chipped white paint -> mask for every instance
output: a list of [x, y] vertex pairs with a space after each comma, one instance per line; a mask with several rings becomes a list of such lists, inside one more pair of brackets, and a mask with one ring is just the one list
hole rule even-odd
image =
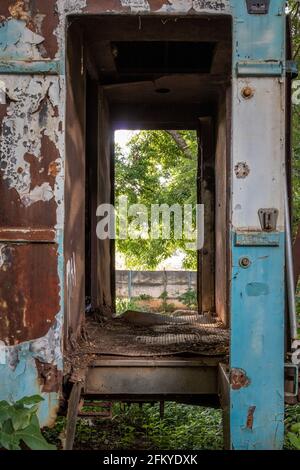
[[49, 183], [44, 183], [40, 186], [37, 186], [31, 191], [26, 195], [22, 197], [22, 201], [25, 207], [27, 207], [38, 201], [48, 202], [49, 201], [54, 197], [54, 193]]
[[61, 333], [63, 330], [63, 326], [62, 315], [58, 313], [54, 324], [49, 330], [45, 336], [37, 339], [29, 343], [29, 350], [33, 357], [43, 363], [55, 365], [61, 371], [63, 367], [63, 362], [61, 348]]
[[[232, 222], [234, 229], [261, 230], [258, 214], [259, 209], [275, 208], [279, 210], [278, 230], [284, 230], [284, 193], [283, 195], [285, 172], [285, 115], [284, 111], [285, 87], [284, 80], [276, 78], [255, 78], [251, 79], [233, 79], [233, 116], [232, 135], [233, 141], [232, 182], [232, 205], [233, 209]], [[242, 159], [250, 169], [249, 175], [243, 179], [238, 178], [235, 173], [234, 168]], [[249, 86], [255, 90], [253, 97], [249, 99], [242, 98], [242, 90]]]
[[5, 82], [2, 80], [0, 80], [0, 105], [2, 104], [6, 104], [6, 97], [5, 86]]
[[130, 8], [132, 12], [149, 11], [150, 11], [150, 6], [147, 0], [120, 0], [121, 2], [122, 7], [128, 7]]
[[209, 1], [205, 0], [169, 0], [167, 5], [163, 5], [159, 12], [166, 12], [170, 13], [175, 12], [180, 12], [185, 13], [193, 10], [197, 12], [208, 13], [224, 13], [229, 14], [231, 10], [229, 0], [213, 0]]
[[5, 246], [4, 244], [0, 244], [0, 268], [1, 270], [4, 266], [6, 261], [5, 250]]
[[24, 207], [28, 207], [38, 201], [49, 201], [54, 196], [58, 198], [62, 196], [62, 182], [52, 190], [48, 182], [31, 189], [30, 164], [23, 159], [27, 155], [31, 155], [41, 162], [42, 140], [45, 135], [57, 148], [60, 156], [63, 156], [64, 142], [63, 126], [64, 114], [62, 107], [60, 78], [51, 76], [44, 77], [16, 76], [8, 75], [3, 77], [6, 87], [6, 92], [9, 102], [6, 115], [3, 120], [0, 148], [1, 167], [3, 178], [7, 183], [9, 188], [16, 190]]
[[6, 352], [5, 343], [2, 341], [0, 341], [0, 365], [5, 365], [6, 363]]
[[2, 59], [24, 60], [28, 59], [37, 60], [42, 59], [41, 54], [38, 46], [45, 40], [42, 36], [35, 33], [28, 28], [25, 21], [21, 21], [11, 18], [4, 22], [1, 27], [0, 44], [0, 55]]
[[78, 14], [82, 13], [84, 9], [87, 5], [87, 0], [68, 0], [60, 1], [62, 0], [57, 0], [56, 5], [56, 10], [59, 16], [59, 22], [57, 27], [54, 33], [56, 35], [58, 44], [58, 51], [56, 55], [57, 58], [60, 59], [65, 56], [65, 39], [67, 20], [67, 16], [71, 14]]

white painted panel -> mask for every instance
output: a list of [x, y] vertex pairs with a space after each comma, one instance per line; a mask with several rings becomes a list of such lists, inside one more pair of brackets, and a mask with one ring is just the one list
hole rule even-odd
[[[232, 176], [233, 180], [232, 211], [232, 224], [234, 229], [260, 229], [258, 210], [262, 208], [275, 208], [279, 209], [278, 230], [284, 230], [284, 186], [285, 164], [285, 141], [284, 80], [280, 78], [263, 78], [233, 79], [233, 137]], [[251, 87], [254, 93], [252, 98], [248, 99], [243, 98], [242, 93], [243, 87]], [[240, 163], [240, 173], [238, 178], [236, 168]], [[243, 172], [243, 163], [246, 172], [248, 176], [244, 177]]]

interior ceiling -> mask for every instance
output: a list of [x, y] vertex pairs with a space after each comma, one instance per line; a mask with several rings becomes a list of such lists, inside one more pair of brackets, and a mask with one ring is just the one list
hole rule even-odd
[[220, 92], [229, 81], [231, 73], [231, 21], [229, 17], [175, 17], [169, 18], [145, 16], [118, 17], [110, 16], [108, 17], [87, 17], [75, 20], [80, 21], [88, 54], [87, 60], [89, 72], [103, 87], [110, 104], [115, 109], [119, 108], [123, 110], [130, 106], [134, 109], [141, 108], [150, 110], [161, 109], [166, 106], [171, 110], [192, 107], [193, 113], [198, 114], [201, 109], [215, 106]]

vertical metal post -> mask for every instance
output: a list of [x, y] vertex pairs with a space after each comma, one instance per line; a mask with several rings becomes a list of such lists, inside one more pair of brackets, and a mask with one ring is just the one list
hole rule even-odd
[[291, 339], [292, 341], [298, 338], [297, 323], [297, 317], [295, 299], [295, 286], [294, 271], [293, 260], [292, 241], [291, 226], [290, 217], [289, 202], [287, 184], [285, 184], [285, 213], [286, 235], [286, 267], [287, 283], [288, 305], [289, 313], [290, 331]]
[[[272, 0], [267, 14], [248, 14], [246, 1], [232, 0], [233, 13], [232, 151], [231, 252], [231, 335], [229, 385], [230, 389], [230, 445], [233, 450], [269, 450], [282, 449], [284, 433], [284, 325], [285, 303], [285, 223], [284, 193], [285, 189], [285, 76], [284, 72], [285, 54], [285, 2], [281, 0]], [[271, 208], [278, 210], [279, 215], [276, 227], [270, 231], [265, 231], [261, 225], [258, 214], [261, 209], [266, 210]], [[261, 39], [268, 37], [268, 42]], [[270, 63], [270, 56], [274, 62]]]

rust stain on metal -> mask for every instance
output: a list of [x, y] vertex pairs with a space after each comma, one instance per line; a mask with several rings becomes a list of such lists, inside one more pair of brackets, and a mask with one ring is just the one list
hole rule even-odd
[[28, 11], [25, 8], [25, 2], [21, 0], [17, 0], [15, 4], [8, 7], [8, 9], [12, 17], [13, 18], [19, 20], [28, 22], [30, 20], [30, 16]]
[[233, 368], [230, 372], [230, 380], [231, 388], [234, 390], [239, 390], [246, 387], [250, 384], [250, 381], [245, 371], [242, 369]]
[[242, 89], [241, 93], [244, 99], [251, 99], [254, 95], [254, 89], [249, 86], [247, 86]]
[[57, 366], [52, 364], [43, 363], [36, 359], [35, 361], [38, 374], [38, 378], [40, 387], [42, 392], [46, 393], [57, 392], [60, 390], [62, 381], [62, 371], [58, 370]]
[[245, 179], [250, 173], [250, 169], [249, 165], [245, 162], [240, 162], [236, 164], [234, 170], [237, 178], [240, 179]]
[[247, 417], [246, 428], [251, 430], [253, 429], [254, 421], [254, 415], [256, 408], [256, 406], [251, 406], [250, 408], [249, 406]]
[[57, 269], [57, 246], [53, 244], [8, 244], [2, 243], [0, 253], [0, 339], [7, 345], [16, 345], [22, 342], [44, 337], [55, 322], [56, 316], [60, 312], [59, 300], [59, 281]]
[[0, 227], [0, 242], [18, 241], [21, 242], [27, 241], [30, 242], [46, 242], [51, 243], [55, 241], [55, 229], [49, 229], [45, 228], [45, 229], [24, 228], [12, 227], [8, 228]]
[[54, 178], [59, 174], [61, 170], [61, 166], [59, 162], [54, 161], [49, 164], [48, 171], [48, 175], [52, 176]]

